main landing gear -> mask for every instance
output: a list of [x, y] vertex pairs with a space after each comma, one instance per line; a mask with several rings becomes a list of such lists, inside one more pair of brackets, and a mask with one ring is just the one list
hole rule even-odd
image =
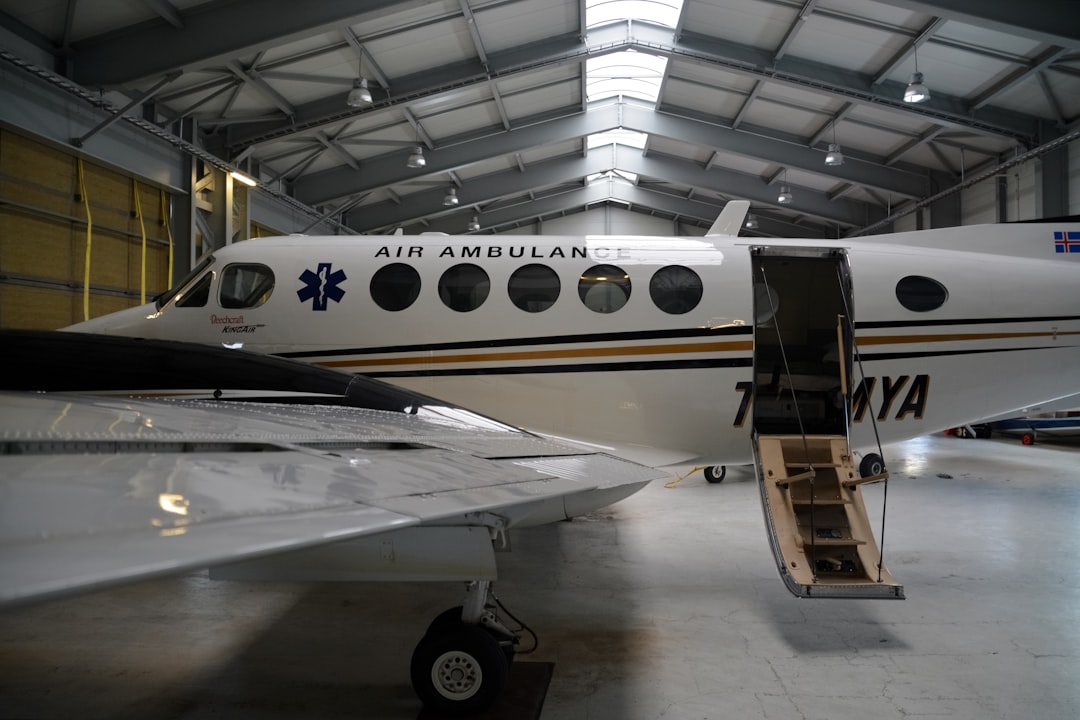
[[464, 604], [441, 613], [432, 622], [415, 649], [411, 661], [411, 680], [415, 691], [427, 709], [438, 714], [458, 716], [477, 714], [489, 708], [505, 689], [518, 637], [502, 624], [495, 614], [496, 605], [489, 580], [469, 582]]

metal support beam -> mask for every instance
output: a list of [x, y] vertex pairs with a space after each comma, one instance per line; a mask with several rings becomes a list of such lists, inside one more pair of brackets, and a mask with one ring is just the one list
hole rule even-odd
[[321, 0], [300, 5], [293, 0], [237, 0], [230, 2], [215, 2], [186, 15], [183, 29], [178, 30], [167, 23], [156, 24], [119, 37], [102, 36], [79, 41], [75, 80], [86, 87], [114, 86], [175, 71], [222, 64], [237, 57], [255, 54], [322, 31], [329, 32], [368, 15], [377, 15], [418, 5], [417, 0], [366, 0], [359, 10], [357, 0]]
[[179, 73], [173, 73], [163, 78], [148, 90], [108, 117], [86, 133], [79, 137], [72, 138], [70, 142], [74, 146], [81, 149], [85, 142], [123, 117], [129, 110], [153, 97], [159, 90], [179, 77]]
[[[590, 30], [588, 45], [572, 33], [518, 48], [488, 54], [488, 70], [474, 60], [394, 80], [394, 90], [387, 99], [374, 103], [377, 110], [489, 82], [493, 78], [513, 77], [533, 70], [572, 62], [581, 64], [585, 58], [627, 50], [648, 52], [757, 79], [825, 93], [843, 101], [871, 105], [949, 127], [1006, 137], [1027, 144], [1038, 134], [1039, 121], [1037, 117], [987, 105], [972, 113], [964, 99], [936, 92], [930, 102], [914, 106], [902, 102], [904, 83], [889, 81], [872, 87], [871, 76], [787, 55], [775, 64], [771, 55], [758, 48], [684, 31], [681, 41], [673, 42], [670, 29], [636, 20], [631, 34], [628, 23], [614, 23]], [[356, 116], [356, 109], [344, 108], [336, 95], [297, 107], [295, 121], [231, 129], [227, 144], [236, 147], [270, 141]]]
[[789, 28], [784, 38], [774, 53], [773, 60], [775, 62], [779, 61], [785, 54], [801, 28], [806, 19], [813, 11], [819, 0], [805, 0], [805, 1], [795, 20]]
[[1046, 43], [1080, 49], [1080, 13], [1076, 12], [1075, 0], [1027, 0], [1023, 2], [988, 2], [984, 0], [880, 0], [887, 4], [1013, 35], [1020, 35]]
[[[581, 177], [613, 170], [664, 178], [675, 184], [710, 191], [721, 195], [749, 199], [757, 206], [777, 206], [776, 194], [767, 181], [757, 176], [719, 169], [707, 170], [695, 163], [654, 153], [645, 159], [637, 149], [616, 145], [613, 152], [592, 153], [587, 157], [573, 155], [528, 166], [527, 173], [511, 170], [471, 179], [464, 183], [458, 194], [463, 205], [487, 204], [502, 198], [525, 195], [532, 190], [579, 183]], [[413, 223], [417, 220], [443, 216], [449, 212], [442, 205], [443, 189], [439, 187], [411, 195], [400, 205], [381, 203], [366, 206], [350, 226], [361, 233]], [[846, 226], [858, 226], [885, 215], [881, 210], [860, 202], [845, 200], [830, 201], [824, 194], [809, 188], [793, 187], [795, 201], [784, 209], [794, 209], [819, 218]]]
[[176, 29], [183, 29], [184, 25], [183, 19], [175, 7], [167, 0], [143, 0], [144, 3]]
[[1055, 149], [1041, 156], [1040, 173], [1040, 191], [1041, 200], [1040, 217], [1048, 218], [1069, 216], [1069, 159], [1068, 146], [1063, 146]]

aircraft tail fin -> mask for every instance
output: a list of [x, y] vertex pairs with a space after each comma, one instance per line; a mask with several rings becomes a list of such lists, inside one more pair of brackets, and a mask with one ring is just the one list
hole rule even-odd
[[720, 236], [734, 237], [738, 235], [750, 206], [750, 202], [743, 200], [727, 202], [717, 219], [708, 231], [705, 237]]

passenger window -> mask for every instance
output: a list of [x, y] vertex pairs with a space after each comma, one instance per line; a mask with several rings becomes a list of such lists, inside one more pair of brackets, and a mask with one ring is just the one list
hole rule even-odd
[[214, 276], [214, 272], [208, 272], [186, 291], [180, 294], [178, 299], [175, 304], [176, 307], [205, 307], [208, 301], [212, 281]]
[[921, 276], [906, 276], [897, 283], [895, 290], [898, 301], [906, 308], [915, 312], [927, 312], [941, 307], [948, 298], [948, 291], [942, 284], [930, 278]]
[[623, 307], [627, 302], [631, 293], [631, 282], [629, 277], [623, 269], [612, 265], [598, 265], [590, 268], [581, 275], [579, 283], [579, 295], [582, 301], [589, 309], [599, 313], [612, 313]]
[[370, 284], [370, 293], [372, 298], [378, 306], [387, 311], [401, 311], [411, 306], [419, 295], [421, 287], [421, 280], [417, 271], [411, 266], [401, 263], [394, 263], [382, 267], [373, 275]]
[[549, 308], [556, 302], [561, 290], [561, 284], [557, 273], [549, 267], [539, 264], [530, 264], [521, 267], [514, 271], [508, 282], [508, 295], [515, 306], [524, 311], [532, 313], [541, 312]]
[[673, 265], [664, 267], [655, 272], [650, 282], [650, 295], [655, 305], [664, 312], [670, 314], [683, 314], [692, 310], [699, 304], [703, 293], [702, 281], [695, 271], [686, 267]]
[[222, 273], [222, 279], [219, 291], [219, 303], [222, 308], [235, 309], [255, 308], [265, 303], [272, 293], [275, 282], [274, 274], [269, 267], [259, 264], [233, 264], [225, 267]]
[[490, 289], [490, 281], [486, 272], [477, 265], [469, 264], [459, 264], [445, 271], [439, 281], [439, 295], [444, 304], [451, 309], [460, 312], [466, 312], [474, 310], [482, 305], [488, 296]]

